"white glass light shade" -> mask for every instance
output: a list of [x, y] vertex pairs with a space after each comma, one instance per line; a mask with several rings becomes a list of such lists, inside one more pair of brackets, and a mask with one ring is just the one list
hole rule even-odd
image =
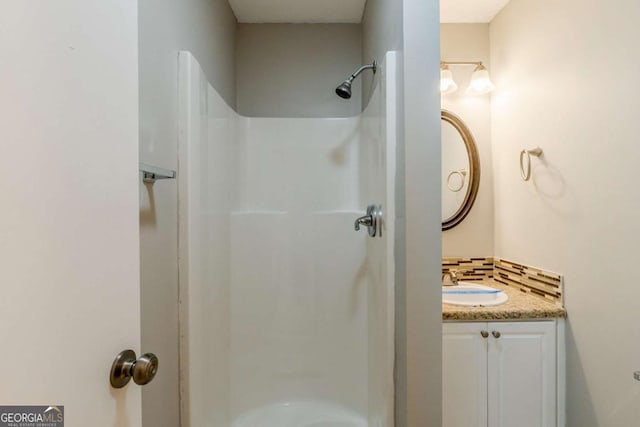
[[441, 68], [441, 74], [440, 89], [442, 94], [447, 94], [455, 92], [458, 88], [458, 86], [455, 82], [453, 78], [452, 72], [447, 68]]
[[490, 78], [488, 70], [484, 66], [480, 65], [476, 69], [472, 75], [470, 83], [468, 88], [467, 93], [474, 95], [481, 95], [486, 94], [494, 90], [495, 86], [492, 82]]

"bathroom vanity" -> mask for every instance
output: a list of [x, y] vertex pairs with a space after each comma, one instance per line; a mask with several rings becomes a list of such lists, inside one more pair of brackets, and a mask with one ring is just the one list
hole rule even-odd
[[565, 417], [565, 385], [564, 324], [565, 310], [561, 307], [507, 286], [491, 283], [492, 287], [502, 289], [509, 294], [509, 300], [503, 305], [492, 307], [465, 307], [443, 304], [443, 427], [469, 426], [492, 427], [564, 426]]

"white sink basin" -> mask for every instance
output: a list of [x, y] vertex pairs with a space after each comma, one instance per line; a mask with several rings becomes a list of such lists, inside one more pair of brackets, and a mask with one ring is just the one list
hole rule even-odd
[[457, 286], [442, 286], [442, 302], [448, 304], [463, 306], [496, 306], [505, 303], [508, 299], [507, 294], [503, 291], [483, 285], [465, 282], [459, 282]]

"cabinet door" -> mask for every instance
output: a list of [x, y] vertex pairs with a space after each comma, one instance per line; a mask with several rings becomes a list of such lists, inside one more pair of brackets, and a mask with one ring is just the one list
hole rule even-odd
[[487, 345], [488, 339], [483, 337], [481, 333], [487, 331], [487, 323], [444, 323], [443, 328], [443, 427], [487, 427]]
[[[489, 427], [556, 427], [556, 333], [554, 321], [537, 322], [505, 323], [489, 323], [489, 345], [488, 375]], [[499, 333], [499, 337], [494, 336], [493, 332]]]

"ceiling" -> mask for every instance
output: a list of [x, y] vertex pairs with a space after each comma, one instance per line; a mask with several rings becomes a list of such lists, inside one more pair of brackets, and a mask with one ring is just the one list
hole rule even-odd
[[240, 23], [361, 23], [366, 0], [228, 0], [237, 18]]
[[[361, 23], [366, 0], [228, 0], [239, 22], [244, 23]], [[510, 0], [440, 0], [440, 22], [445, 23], [489, 23]]]
[[496, 15], [502, 10], [509, 0], [440, 0], [441, 11], [440, 12], [440, 23], [486, 23], [491, 22]]

